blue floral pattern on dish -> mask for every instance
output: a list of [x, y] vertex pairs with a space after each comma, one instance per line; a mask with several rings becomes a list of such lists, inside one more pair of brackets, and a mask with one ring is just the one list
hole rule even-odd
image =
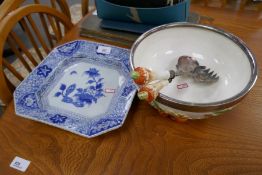
[[[129, 50], [117, 47], [106, 45], [107, 47], [111, 47], [111, 53], [103, 55], [96, 53], [96, 48], [102, 44], [99, 43], [77, 40], [63, 45], [52, 50], [42, 63], [34, 70], [28, 76], [16, 89], [14, 93], [15, 111], [17, 115], [64, 129], [79, 135], [90, 138], [104, 133], [120, 127], [124, 123], [136, 92], [136, 87], [130, 77]], [[103, 89], [106, 89], [108, 80], [110, 81], [110, 74], [105, 74], [103, 68], [110, 70], [117, 71], [121, 78], [121, 82], [118, 86], [114, 94], [104, 94]], [[54, 89], [51, 96], [56, 103], [64, 105], [72, 105], [72, 108], [61, 108], [50, 105], [46, 95], [50, 92]], [[80, 62], [91, 65], [81, 71], [69, 67]], [[85, 113], [80, 113], [75, 111], [95, 109], [103, 108], [106, 112], [94, 111], [90, 116]], [[65, 76], [64, 69], [70, 68], [70, 72], [66, 73], [70, 81], [58, 81]], [[110, 99], [107, 107], [103, 107], [104, 101]], [[64, 99], [63, 95], [72, 98], [72, 100]], [[79, 106], [87, 106], [87, 108]]]
[[118, 119], [102, 119], [97, 123], [100, 124], [92, 127], [91, 126], [90, 133], [90, 134], [94, 134], [98, 132], [101, 132], [108, 129], [116, 126], [120, 124], [121, 124], [122, 120]]
[[28, 94], [23, 97], [22, 98], [19, 102], [20, 104], [27, 108], [32, 109], [37, 109], [38, 107], [35, 95], [33, 93], [29, 93], [31, 94]]
[[48, 65], [44, 65], [37, 68], [37, 75], [40, 75], [45, 77], [46, 78], [49, 74], [50, 72], [51, 74], [52, 69], [47, 66]]
[[68, 86], [67, 85], [62, 83], [60, 86], [59, 91], [55, 93], [54, 97], [62, 97], [62, 102], [69, 103], [73, 104], [76, 107], [83, 107], [86, 105], [90, 105], [94, 102], [96, 104], [98, 99], [105, 96], [103, 92], [103, 79], [105, 78], [101, 78], [100, 75], [99, 71], [95, 68], [90, 68], [90, 69], [84, 72], [84, 76], [87, 76], [87, 80], [86, 84], [87, 84], [86, 88], [77, 88], [75, 83]]
[[60, 54], [64, 56], [69, 56], [73, 55], [76, 51], [78, 51], [80, 44], [80, 42], [78, 41], [74, 41], [76, 42], [71, 42], [63, 45], [63, 46], [58, 47], [57, 49]]
[[52, 117], [50, 117], [50, 119], [52, 122], [53, 123], [64, 123], [66, 121], [67, 117], [59, 114], [57, 114]]
[[71, 75], [77, 74], [77, 71], [71, 71], [70, 74]]
[[132, 86], [129, 86], [125, 87], [121, 95], [124, 96], [128, 96], [134, 89], [134, 87]]

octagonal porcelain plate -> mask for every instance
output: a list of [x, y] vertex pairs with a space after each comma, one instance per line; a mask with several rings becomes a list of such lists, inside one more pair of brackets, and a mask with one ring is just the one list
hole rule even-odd
[[136, 92], [136, 88], [129, 76], [130, 69], [129, 60], [129, 51], [125, 49], [92, 42], [77, 40], [55, 48], [47, 57], [17, 88], [14, 93], [15, 106], [15, 110], [18, 115], [27, 118], [48, 124], [90, 138], [120, 127], [124, 122]]

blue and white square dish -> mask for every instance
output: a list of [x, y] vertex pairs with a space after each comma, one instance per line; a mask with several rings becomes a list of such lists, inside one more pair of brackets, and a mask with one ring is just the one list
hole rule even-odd
[[15, 109], [17, 115], [41, 122], [90, 138], [104, 133], [117, 128], [121, 127], [124, 122], [136, 92], [136, 87], [129, 75], [130, 70], [129, 57], [129, 51], [125, 49], [92, 42], [77, 40], [55, 48], [46, 58], [16, 89], [14, 93]]

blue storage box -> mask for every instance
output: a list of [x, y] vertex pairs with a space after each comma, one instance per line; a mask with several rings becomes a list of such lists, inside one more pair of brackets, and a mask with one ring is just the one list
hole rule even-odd
[[175, 5], [156, 8], [140, 8], [124, 6], [114, 4], [105, 0], [97, 0], [95, 1], [97, 10], [98, 17], [102, 18], [102, 19], [119, 21], [132, 22], [147, 24], [158, 25], [174, 22], [179, 22], [186, 21], [189, 14], [189, 12], [190, 0], [185, 0]]

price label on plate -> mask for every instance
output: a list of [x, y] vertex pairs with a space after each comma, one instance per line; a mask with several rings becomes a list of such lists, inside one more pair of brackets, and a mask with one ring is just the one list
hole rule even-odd
[[181, 89], [188, 88], [189, 87], [187, 83], [181, 83], [183, 84], [178, 84], [177, 87], [177, 89]]
[[116, 89], [109, 88], [105, 88], [104, 92], [105, 90], [105, 93], [115, 93]]
[[111, 47], [103, 46], [98, 46], [97, 51], [97, 53], [104, 54], [110, 54], [111, 52]]

